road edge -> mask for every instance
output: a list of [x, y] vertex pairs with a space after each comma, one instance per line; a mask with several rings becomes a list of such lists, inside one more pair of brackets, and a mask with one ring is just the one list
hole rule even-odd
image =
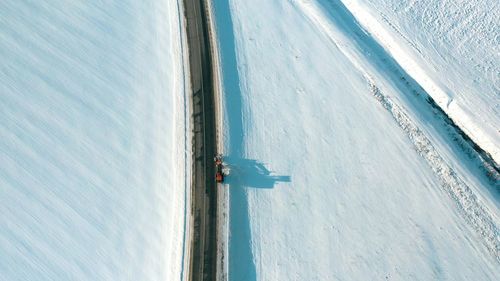
[[[217, 33], [217, 28], [214, 20], [215, 14], [214, 8], [212, 0], [204, 0], [206, 5], [206, 10], [208, 22], [208, 32], [210, 43], [210, 49], [212, 60], [213, 88], [215, 112], [216, 138], [216, 151], [220, 154], [224, 155], [223, 136], [223, 102], [222, 97], [223, 83], [219, 45]], [[228, 281], [228, 248], [229, 222], [228, 209], [229, 195], [225, 184], [217, 184], [216, 201], [217, 201], [216, 224], [217, 249], [216, 258], [216, 280], [221, 281]]]
[[187, 281], [189, 278], [189, 274], [191, 263], [191, 257], [190, 257], [192, 241], [192, 233], [191, 228], [194, 219], [192, 209], [192, 190], [193, 186], [192, 181], [192, 163], [191, 158], [192, 152], [190, 148], [192, 143], [192, 136], [191, 132], [193, 128], [193, 124], [191, 116], [192, 109], [191, 111], [192, 98], [190, 94], [192, 91], [191, 82], [191, 76], [189, 60], [189, 54], [186, 27], [186, 19], [184, 11], [185, 8], [182, 0], [177, 0], [176, 3], [178, 15], [178, 21], [181, 57], [184, 76], [183, 83], [183, 94], [185, 131], [184, 138], [184, 147], [185, 151], [184, 164], [184, 180], [185, 184], [184, 213], [185, 216], [184, 223], [183, 251], [182, 256], [180, 278], [181, 281]]

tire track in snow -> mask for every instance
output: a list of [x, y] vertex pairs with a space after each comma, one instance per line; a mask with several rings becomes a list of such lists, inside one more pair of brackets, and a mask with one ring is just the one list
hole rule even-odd
[[[388, 96], [383, 94], [361, 61], [363, 58], [349, 51], [350, 46], [357, 45], [359, 38], [354, 39], [349, 37], [351, 30], [345, 28], [354, 28], [363, 30], [360, 26], [350, 27], [348, 23], [340, 22], [340, 27], [335, 26], [324, 12], [311, 0], [289, 0], [293, 5], [306, 16], [308, 20], [312, 23], [350, 60], [354, 67], [362, 73], [370, 87], [373, 96], [391, 115], [412, 142], [420, 156], [424, 158], [441, 182], [441, 186], [454, 202], [460, 213], [465, 220], [476, 232], [482, 238], [483, 243], [496, 260], [500, 263], [500, 234], [498, 222], [494, 214], [481, 204], [474, 192], [449, 165], [434, 146], [426, 135], [409, 116], [403, 108]], [[341, 3], [333, 4], [340, 10], [347, 10]], [[493, 177], [494, 184], [498, 183], [498, 172]], [[404, 71], [400, 71], [403, 77], [409, 77]], [[350, 21], [358, 23], [353, 17]], [[334, 19], [339, 22], [343, 19]], [[426, 96], [431, 97], [424, 91]], [[341, 16], [352, 16], [347, 14]], [[366, 32], [363, 36], [368, 36]], [[335, 11], [340, 13], [343, 11]], [[477, 157], [483, 161], [481, 157]]]

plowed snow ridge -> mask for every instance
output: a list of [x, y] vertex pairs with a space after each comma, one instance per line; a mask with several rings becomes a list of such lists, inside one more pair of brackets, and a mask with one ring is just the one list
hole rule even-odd
[[[500, 229], [496, 214], [480, 203], [472, 190], [467, 185], [446, 162], [429, 140], [425, 134], [411, 119], [402, 107], [394, 100], [390, 97], [383, 94], [377, 86], [374, 78], [370, 75], [358, 56], [351, 51], [349, 47], [357, 44], [351, 42], [352, 39], [345, 36], [332, 25], [321, 8], [312, 3], [298, 0], [296, 2], [304, 13], [321, 29], [364, 75], [372, 90], [373, 95], [391, 114], [400, 127], [405, 131], [419, 153], [427, 162], [438, 176], [441, 182], [442, 187], [454, 201], [468, 223], [475, 229], [479, 236], [483, 238], [483, 242], [493, 256], [500, 262]], [[439, 95], [444, 95], [422, 71], [416, 75], [421, 78], [419, 81], [430, 87], [422, 87], [426, 90], [429, 89]], [[405, 61], [413, 63], [409, 58]], [[422, 69], [417, 68], [419, 72]]]
[[[382, 15], [382, 19], [389, 26], [411, 46], [425, 61], [416, 59], [404, 49], [402, 45], [370, 12], [362, 0], [342, 0], [344, 4], [363, 28], [379, 43], [380, 43], [405, 71], [409, 75], [430, 95], [437, 104], [471, 139], [485, 150], [496, 163], [497, 169], [500, 162], [500, 139], [498, 129], [495, 127], [499, 120], [498, 109], [500, 105], [498, 67], [500, 57], [498, 52], [488, 53], [497, 40], [499, 35], [494, 32], [500, 28], [498, 21], [500, 15], [499, 2], [487, 3], [480, 3], [473, 1], [466, 1], [462, 3], [454, 1], [441, 1], [441, 7], [428, 7], [432, 11], [424, 12], [429, 18], [420, 20], [443, 26], [440, 32], [447, 33], [462, 39], [459, 44], [446, 38], [456, 45], [452, 47], [462, 52], [458, 54], [451, 53], [451, 56], [464, 57], [458, 62], [473, 62], [468, 64], [481, 69], [475, 69], [472, 73], [464, 74], [459, 78], [454, 77], [448, 81], [443, 77], [439, 80], [434, 76], [429, 75], [421, 64], [426, 63], [432, 63], [432, 58], [426, 57], [417, 46], [402, 33]], [[467, 79], [483, 79], [481, 87], [486, 89], [477, 90], [461, 81]], [[481, 43], [485, 49], [479, 62], [474, 62], [475, 54], [469, 50], [476, 48], [481, 49]], [[427, 1], [421, 1], [423, 6], [433, 4]], [[488, 72], [491, 77], [486, 78], [480, 77]], [[469, 33], [467, 36], [455, 33]], [[418, 6], [414, 4], [408, 4], [409, 7]], [[445, 6], [455, 6], [454, 10]], [[446, 35], [437, 33], [441, 38]], [[442, 77], [451, 73], [442, 73]], [[414, 16], [407, 12], [407, 17]], [[440, 20], [447, 17], [449, 21]], [[439, 9], [444, 14], [438, 14]], [[475, 42], [467, 37], [473, 37]], [[450, 68], [458, 66], [451, 64]], [[426, 36], [437, 35], [430, 33]], [[477, 20], [475, 24], [471, 19]], [[483, 32], [473, 32], [479, 30]]]

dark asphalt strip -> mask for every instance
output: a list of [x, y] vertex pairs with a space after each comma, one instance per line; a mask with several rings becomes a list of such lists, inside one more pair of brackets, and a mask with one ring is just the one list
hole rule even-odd
[[216, 136], [213, 83], [212, 64], [206, 6], [205, 0], [184, 0], [186, 23], [186, 29], [188, 42], [190, 74], [192, 95], [191, 101], [192, 111], [192, 149], [193, 153], [192, 186], [191, 194], [192, 198], [193, 231], [191, 238], [189, 280], [216, 280], [216, 251], [217, 247], [216, 234], [216, 205], [217, 187], [214, 176], [215, 170], [213, 158], [216, 153]]

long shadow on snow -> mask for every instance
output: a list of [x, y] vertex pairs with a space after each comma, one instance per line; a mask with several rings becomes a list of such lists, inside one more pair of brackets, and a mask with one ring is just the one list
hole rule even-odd
[[[229, 139], [227, 155], [226, 161], [230, 159], [240, 159], [244, 156], [243, 125], [241, 94], [235, 45], [235, 40], [233, 32], [233, 25], [228, 0], [214, 0], [215, 23], [217, 27], [221, 60], [221, 64], [223, 72], [225, 109], [228, 123]], [[229, 240], [229, 279], [232, 280], [252, 281], [256, 280], [256, 271], [251, 244], [251, 235], [249, 221], [247, 193], [241, 182], [235, 181], [231, 182], [231, 177], [229, 177], [230, 193], [230, 213], [229, 230], [231, 234]]]
[[291, 176], [277, 175], [273, 175], [272, 172], [267, 169], [264, 164], [259, 162], [256, 160], [240, 158], [227, 157], [225, 160], [231, 170], [230, 173], [231, 175], [226, 182], [234, 188], [234, 186], [242, 187], [241, 186], [246, 187], [272, 189], [277, 182], [291, 182]]

